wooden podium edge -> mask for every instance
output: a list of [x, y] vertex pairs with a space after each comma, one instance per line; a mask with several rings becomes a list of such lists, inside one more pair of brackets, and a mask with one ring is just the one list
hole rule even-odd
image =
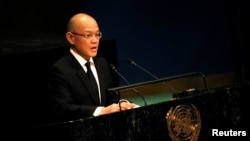
[[[138, 91], [144, 96], [151, 96], [155, 94], [168, 93], [173, 93], [173, 90], [168, 86], [170, 86], [177, 92], [181, 92], [191, 88], [200, 89], [204, 89], [205, 87], [203, 78], [199, 76], [196, 76], [194, 77], [189, 78], [191, 77], [177, 79], [175, 80], [171, 80], [165, 83], [160, 83], [152, 84], [136, 87], [134, 88]], [[222, 73], [207, 75], [205, 76], [207, 85], [207, 88], [214, 88], [224, 86], [238, 82], [237, 81], [237, 79], [235, 73], [229, 72], [227, 73]], [[128, 90], [121, 90], [120, 93], [121, 98], [125, 98], [138, 97], [131, 89], [126, 89]]]

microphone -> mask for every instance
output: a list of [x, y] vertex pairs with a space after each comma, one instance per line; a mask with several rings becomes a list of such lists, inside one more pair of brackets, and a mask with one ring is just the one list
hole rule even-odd
[[[135, 62], [133, 59], [129, 58], [127, 59], [128, 63], [129, 63], [135, 66], [141, 70], [148, 74], [152, 77], [157, 80], [158, 78], [159, 80], [159, 78], [145, 69], [136, 63]], [[175, 89], [171, 86], [168, 84], [164, 82], [164, 84], [165, 84], [175, 93], [176, 93]]]
[[117, 73], [128, 85], [130, 84], [124, 76], [120, 74], [116, 68], [113, 64], [110, 64], [111, 69]]
[[[127, 80], [123, 75], [122, 76], [120, 72], [119, 74], [119, 72], [113, 64], [110, 64], [111, 70], [115, 71], [128, 85], [130, 84]], [[133, 92], [134, 92], [142, 98], [145, 106], [147, 106], [147, 104], [144, 97], [134, 88], [132, 88]]]
[[159, 79], [159, 78], [148, 71], [142, 67], [135, 63], [135, 61], [130, 58], [128, 58], [128, 62], [133, 65], [134, 65], [140, 69], [148, 74], [155, 79]]

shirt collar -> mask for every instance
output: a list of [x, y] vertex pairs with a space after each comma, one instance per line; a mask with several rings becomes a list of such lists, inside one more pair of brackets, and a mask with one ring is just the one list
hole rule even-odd
[[[70, 47], [70, 51], [72, 54], [80, 64], [81, 66], [85, 66], [85, 65], [87, 61], [86, 59], [85, 59], [76, 52], [71, 48]], [[93, 58], [91, 57], [89, 61], [90, 61], [90, 63], [94, 64]]]

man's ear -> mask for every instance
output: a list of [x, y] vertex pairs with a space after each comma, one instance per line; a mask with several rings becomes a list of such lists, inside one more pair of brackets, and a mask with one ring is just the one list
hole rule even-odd
[[72, 33], [70, 32], [66, 32], [66, 36], [65, 34], [67, 40], [70, 44], [74, 44], [74, 37]]

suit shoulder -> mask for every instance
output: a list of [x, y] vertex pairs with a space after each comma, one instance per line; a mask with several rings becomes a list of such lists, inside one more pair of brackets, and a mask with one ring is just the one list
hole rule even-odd
[[101, 57], [97, 57], [93, 58], [95, 62], [104, 63], [108, 64], [108, 62], [105, 58]]

